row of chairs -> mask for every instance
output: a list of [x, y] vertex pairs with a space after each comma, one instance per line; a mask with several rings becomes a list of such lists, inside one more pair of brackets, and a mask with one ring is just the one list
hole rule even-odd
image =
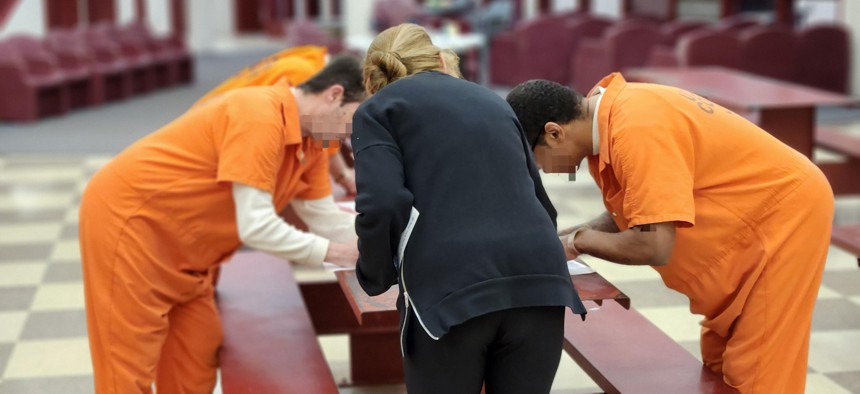
[[796, 30], [777, 25], [760, 25], [747, 28], [741, 31], [724, 31], [708, 28], [696, 30], [683, 36], [676, 47], [656, 47], [652, 53], [648, 65], [675, 67], [716, 65], [740, 70], [755, 74], [844, 94], [848, 94], [851, 55], [849, 33], [844, 27], [833, 25], [815, 25]]
[[786, 27], [761, 24], [757, 19], [731, 18], [714, 23], [698, 21], [673, 21], [661, 23], [653, 20], [633, 17], [618, 22], [577, 12], [567, 14], [551, 15], [526, 22], [496, 36], [491, 43], [491, 80], [494, 84], [509, 85], [536, 78], [547, 79], [571, 86], [582, 92], [589, 90], [600, 78], [611, 72], [641, 66], [687, 66], [720, 65], [842, 93], [847, 92], [850, 57], [849, 34], [842, 26], [828, 25], [811, 26], [794, 31]]
[[73, 30], [52, 30], [43, 37], [24, 35], [14, 35], [0, 41], [0, 111], [0, 120], [31, 121], [47, 116], [62, 114], [72, 109], [98, 105], [108, 101], [118, 100], [166, 87], [193, 82], [193, 58], [180, 38], [155, 36], [144, 24], [136, 22], [122, 26], [106, 23]]

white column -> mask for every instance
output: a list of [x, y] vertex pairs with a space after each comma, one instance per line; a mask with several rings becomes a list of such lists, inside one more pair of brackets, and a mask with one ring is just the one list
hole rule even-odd
[[851, 94], [856, 95], [860, 94], [860, 55], [857, 54], [860, 52], [860, 2], [853, 0], [845, 0], [841, 2], [843, 15], [841, 17], [845, 25], [851, 31], [851, 53], [852, 57], [851, 66], [851, 71], [849, 77], [851, 81]]
[[193, 51], [207, 51], [216, 48], [218, 41], [230, 38], [234, 33], [234, 23], [233, 16], [232, 1], [192, 0], [188, 0], [186, 4], [187, 28], [188, 43]]
[[115, 2], [117, 9], [117, 23], [120, 25], [124, 25], [134, 21], [135, 17], [135, 0], [119, 0]]
[[356, 35], [370, 35], [374, 33], [371, 30], [371, 15], [374, 0], [344, 0], [342, 3], [342, 9], [344, 25], [344, 32], [345, 36]]
[[171, 29], [171, 10], [169, 0], [148, 0], [144, 2], [149, 26], [152, 32], [157, 35], [166, 35], [170, 33]]
[[14, 34], [26, 34], [40, 36], [45, 35], [46, 19], [46, 12], [43, 6], [43, 1], [31, 1], [19, 1], [17, 7], [15, 7], [4, 25], [0, 29], [0, 37], [5, 37]]

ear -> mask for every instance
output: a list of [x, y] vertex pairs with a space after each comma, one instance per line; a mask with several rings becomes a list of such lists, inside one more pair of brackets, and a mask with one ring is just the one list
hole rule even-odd
[[442, 51], [440, 51], [438, 55], [442, 71], [443, 72], [447, 74], [449, 73], [445, 58]]
[[325, 92], [325, 100], [331, 102], [335, 102], [343, 98], [345, 89], [342, 85], [338, 84], [334, 84], [328, 88]]
[[566, 134], [565, 128], [555, 122], [547, 122], [544, 127], [544, 141], [552, 148], [556, 148], [560, 146], [568, 136]]

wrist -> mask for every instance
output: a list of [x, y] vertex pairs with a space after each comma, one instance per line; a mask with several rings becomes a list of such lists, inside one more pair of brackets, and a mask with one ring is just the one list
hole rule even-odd
[[575, 245], [575, 241], [576, 235], [583, 231], [588, 229], [588, 227], [584, 226], [576, 229], [569, 234], [565, 243], [568, 249], [578, 255], [583, 253], [578, 249], [577, 249]]

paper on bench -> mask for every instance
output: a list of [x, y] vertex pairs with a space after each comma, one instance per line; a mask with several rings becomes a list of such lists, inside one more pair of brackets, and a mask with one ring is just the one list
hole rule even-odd
[[395, 265], [398, 269], [402, 261], [407, 244], [419, 215], [419, 211], [413, 206], [411, 210], [410, 216], [407, 225], [401, 234], [397, 255], [395, 259]]
[[353, 270], [356, 268], [352, 267], [344, 267], [333, 263], [327, 262], [323, 262], [322, 265], [325, 270], [329, 272], [332, 272], [348, 270]]
[[584, 262], [578, 258], [575, 259], [567, 261], [568, 270], [570, 275], [579, 275], [592, 273], [597, 272], [589, 266]]

